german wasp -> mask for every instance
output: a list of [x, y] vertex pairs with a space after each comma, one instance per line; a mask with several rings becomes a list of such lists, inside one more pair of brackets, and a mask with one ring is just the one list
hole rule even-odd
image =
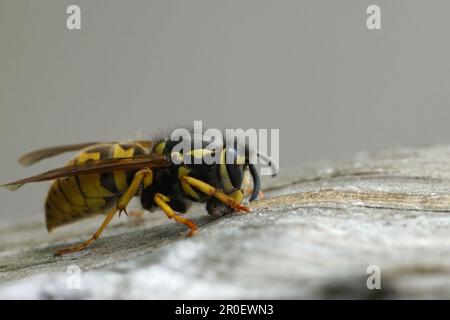
[[[260, 192], [260, 178], [256, 166], [249, 161], [250, 148], [246, 145], [243, 159], [238, 160], [239, 155], [238, 146], [225, 145], [219, 151], [218, 158], [223, 160], [209, 165], [203, 162], [185, 160], [194, 160], [214, 151], [204, 147], [211, 142], [202, 135], [199, 147], [183, 152], [174, 152], [174, 148], [180, 140], [165, 139], [150, 141], [115, 142], [101, 143], [97, 142], [60, 146], [38, 150], [22, 156], [19, 161], [22, 165], [27, 166], [46, 158], [71, 151], [79, 151], [79, 154], [64, 166], [33, 176], [6, 184], [1, 186], [14, 191], [26, 183], [53, 180], [45, 202], [46, 225], [49, 232], [57, 227], [100, 214], [105, 214], [104, 221], [91, 238], [76, 246], [58, 250], [55, 255], [62, 255], [79, 251], [85, 249], [99, 237], [116, 213], [126, 212], [127, 206], [133, 197], [139, 197], [143, 209], [150, 211], [159, 208], [170, 218], [186, 226], [189, 230], [188, 235], [194, 235], [198, 228], [196, 224], [182, 215], [187, 212], [191, 202], [201, 202], [206, 204], [206, 211], [214, 217], [233, 212], [250, 212], [249, 207], [245, 205], [247, 183], [252, 176], [253, 186], [248, 201], [256, 200]], [[274, 166], [267, 156], [257, 154], [267, 165]], [[223, 161], [229, 152], [234, 156], [234, 162]], [[182, 161], [174, 163], [174, 154]], [[189, 139], [193, 139], [193, 134], [189, 134]]]

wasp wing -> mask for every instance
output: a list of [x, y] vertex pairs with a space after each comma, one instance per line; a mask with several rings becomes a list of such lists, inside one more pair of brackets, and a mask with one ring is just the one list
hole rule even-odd
[[6, 188], [11, 190], [15, 190], [27, 183], [51, 180], [66, 177], [92, 174], [108, 172], [119, 171], [138, 170], [144, 168], [156, 168], [165, 167], [170, 164], [166, 157], [155, 153], [150, 154], [122, 158], [112, 158], [96, 160], [88, 160], [81, 164], [70, 164], [66, 166], [47, 171], [43, 173], [23, 179], [2, 185], [0, 187]]
[[[33, 164], [44, 159], [62, 154], [67, 152], [76, 151], [92, 146], [100, 144], [114, 144], [120, 142], [89, 142], [85, 143], [73, 144], [57, 146], [35, 150], [20, 157], [17, 161], [23, 166], [28, 166]], [[141, 145], [145, 148], [149, 149], [155, 144], [151, 141], [141, 140], [143, 141], [131, 141]]]

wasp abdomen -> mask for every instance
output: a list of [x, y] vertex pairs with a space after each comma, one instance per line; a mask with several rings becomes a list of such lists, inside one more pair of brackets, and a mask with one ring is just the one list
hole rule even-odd
[[[102, 213], [113, 205], [120, 195], [126, 191], [134, 176], [135, 171], [116, 171], [114, 172], [74, 176], [55, 180], [52, 184], [48, 193], [45, 205], [47, 230], [51, 231], [54, 228], [63, 225], [85, 218]], [[90, 160], [98, 160], [112, 158], [120, 158], [136, 156], [148, 153], [148, 151], [137, 143], [122, 143], [118, 144], [102, 144], [89, 147], [81, 151], [70, 163], [80, 164]]]

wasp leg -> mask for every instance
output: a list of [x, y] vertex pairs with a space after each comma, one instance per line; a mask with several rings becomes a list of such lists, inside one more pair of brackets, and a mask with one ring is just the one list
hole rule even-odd
[[191, 236], [195, 234], [198, 228], [198, 226], [190, 220], [176, 214], [173, 210], [168, 204], [170, 200], [168, 197], [160, 193], [156, 193], [154, 197], [154, 201], [158, 206], [159, 208], [165, 212], [168, 217], [168, 218], [173, 219], [178, 222], [185, 225], [190, 229], [188, 235]]
[[237, 202], [241, 204], [244, 199], [244, 194], [242, 190], [240, 189], [235, 191], [228, 195], [232, 198]]
[[99, 229], [95, 232], [93, 236], [84, 242], [76, 246], [66, 248], [57, 250], [55, 254], [56, 256], [60, 256], [71, 253], [77, 252], [82, 250], [86, 248], [91, 244], [97, 239], [98, 239], [101, 234], [108, 224], [111, 221], [118, 209], [115, 207], [108, 212], [106, 217]]
[[[206, 209], [208, 213], [212, 216], [216, 218], [235, 212], [235, 210], [214, 197], [210, 197], [206, 202]], [[242, 190], [238, 189], [228, 195], [232, 198], [238, 203], [242, 203], [244, 199], [244, 194]]]
[[181, 178], [187, 183], [193, 187], [204, 193], [214, 197], [223, 203], [227, 205], [237, 211], [249, 212], [251, 210], [234, 199], [228, 195], [218, 190], [212, 186], [198, 179], [186, 175]]
[[127, 190], [123, 194], [118, 201], [115, 207], [111, 208], [108, 212], [102, 224], [94, 234], [91, 238], [76, 246], [66, 248], [58, 250], [55, 255], [59, 256], [80, 251], [86, 248], [99, 238], [101, 234], [117, 212], [117, 211], [121, 212], [126, 210], [126, 207], [131, 200], [139, 189], [143, 181], [145, 185], [151, 184], [152, 179], [153, 175], [151, 169], [142, 169], [137, 172], [134, 176], [132, 182]]

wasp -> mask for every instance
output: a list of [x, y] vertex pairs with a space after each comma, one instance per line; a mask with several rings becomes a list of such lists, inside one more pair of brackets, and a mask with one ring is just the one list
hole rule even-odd
[[[154, 141], [106, 142], [108, 143], [95, 142], [60, 146], [37, 150], [23, 156], [18, 160], [22, 165], [27, 166], [44, 159], [71, 151], [79, 151], [78, 155], [64, 166], [33, 176], [2, 185], [13, 191], [27, 183], [53, 180], [45, 202], [46, 227], [49, 232], [55, 228], [101, 214], [105, 215], [104, 221], [93, 235], [87, 240], [78, 245], [58, 250], [55, 254], [62, 255], [77, 252], [88, 247], [98, 238], [116, 214], [127, 213], [126, 208], [133, 197], [139, 197], [142, 208], [149, 211], [159, 208], [171, 219], [186, 226], [189, 230], [188, 235], [193, 236], [199, 228], [196, 224], [182, 215], [187, 212], [190, 205], [194, 202], [206, 203], [206, 211], [215, 217], [233, 212], [249, 212], [250, 208], [243, 203], [246, 198], [245, 182], [250, 174], [253, 181], [253, 188], [248, 200], [253, 201], [259, 197], [261, 182], [256, 166], [249, 161], [249, 151], [247, 146], [243, 159], [238, 159], [237, 146], [224, 146], [217, 156], [222, 160], [211, 165], [195, 159], [213, 151], [204, 147], [211, 141], [201, 136], [201, 147], [184, 152], [174, 152], [174, 147], [181, 141], [168, 138]], [[257, 154], [270, 166], [274, 166], [268, 156]], [[229, 152], [235, 159], [231, 163], [223, 161]], [[173, 158], [182, 159], [175, 164]], [[192, 134], [188, 137], [193, 141], [199, 137], [193, 139]]]

